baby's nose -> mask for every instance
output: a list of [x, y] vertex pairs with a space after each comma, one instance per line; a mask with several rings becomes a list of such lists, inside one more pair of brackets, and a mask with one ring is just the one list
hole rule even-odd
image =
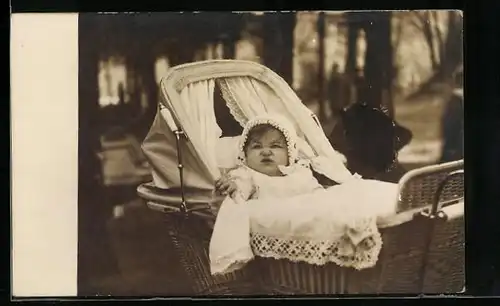
[[265, 148], [261, 150], [261, 155], [265, 156], [269, 156], [273, 153], [272, 152], [270, 149], [266, 148]]

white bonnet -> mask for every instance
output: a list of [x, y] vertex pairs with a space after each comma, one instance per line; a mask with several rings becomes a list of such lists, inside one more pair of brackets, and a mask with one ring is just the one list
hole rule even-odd
[[241, 136], [239, 144], [239, 150], [238, 161], [241, 163], [245, 163], [245, 156], [244, 147], [248, 137], [249, 132], [255, 127], [259, 125], [269, 125], [279, 130], [284, 136], [286, 141], [289, 161], [289, 165], [292, 165], [298, 161], [298, 154], [297, 143], [298, 137], [295, 129], [292, 123], [288, 119], [283, 116], [279, 114], [273, 114], [268, 113], [256, 116], [247, 121]]

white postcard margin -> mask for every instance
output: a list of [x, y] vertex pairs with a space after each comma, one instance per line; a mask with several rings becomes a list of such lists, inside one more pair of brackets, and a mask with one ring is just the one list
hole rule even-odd
[[11, 174], [12, 260], [12, 296], [19, 297], [77, 296], [77, 211], [78, 119], [78, 13], [24, 13], [11, 15]]

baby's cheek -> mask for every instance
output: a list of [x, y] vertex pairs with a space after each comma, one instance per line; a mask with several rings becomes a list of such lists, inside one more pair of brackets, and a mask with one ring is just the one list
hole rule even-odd
[[255, 151], [251, 152], [251, 153], [247, 155], [247, 162], [250, 163], [258, 163], [260, 159], [259, 154], [256, 152]]
[[285, 149], [284, 151], [279, 151], [277, 155], [279, 156], [279, 160], [280, 164], [286, 165], [288, 162], [288, 153]]
[[245, 156], [247, 159], [251, 159], [255, 154], [254, 155], [254, 150], [249, 149], [245, 152]]

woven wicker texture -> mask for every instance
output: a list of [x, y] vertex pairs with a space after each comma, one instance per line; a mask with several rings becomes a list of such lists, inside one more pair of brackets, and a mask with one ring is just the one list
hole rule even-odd
[[[444, 210], [444, 212], [450, 211], [446, 218], [436, 220], [429, 249], [425, 272], [425, 276], [423, 288], [423, 293], [436, 294], [458, 293], [464, 288], [465, 282], [465, 226], [463, 210], [464, 205], [463, 202]], [[451, 210], [458, 210], [458, 214]]]
[[[438, 165], [434, 165], [408, 172], [402, 179], [400, 185], [400, 194], [398, 207], [399, 211], [403, 211], [414, 208], [425, 207], [431, 205], [438, 186], [445, 177], [450, 173], [456, 170], [463, 169], [463, 160]], [[464, 176], [455, 176], [447, 183], [441, 194], [440, 202], [444, 204], [464, 198]]]
[[296, 294], [321, 294], [342, 293], [342, 288], [336, 288], [342, 285], [344, 270], [336, 265], [331, 263], [323, 266], [312, 265], [302, 262], [294, 263], [285, 259], [281, 260], [277, 260], [264, 258], [256, 258], [257, 266], [260, 272], [260, 284], [273, 294], [293, 295]]
[[208, 248], [211, 231], [207, 224], [206, 220], [193, 216], [186, 218], [181, 214], [168, 214], [165, 221], [169, 227], [169, 232], [173, 242], [176, 255], [185, 272], [187, 277], [191, 282], [192, 293], [196, 295], [224, 295], [228, 294], [235, 295], [258, 294], [260, 290], [254, 284], [251, 278], [251, 273], [254, 271], [249, 267], [226, 275], [216, 276], [212, 276], [210, 272], [209, 261]]
[[349, 268], [343, 268], [333, 264], [329, 264], [322, 266], [311, 265], [303, 263], [294, 263], [288, 260], [258, 259], [261, 281], [263, 285], [278, 294], [364, 294], [387, 293], [407, 293], [412, 294], [419, 293], [422, 278], [421, 274], [424, 260], [427, 229], [429, 224], [427, 219], [418, 217], [405, 223], [382, 230], [382, 235], [384, 244], [377, 265], [372, 268], [359, 271]]
[[423, 276], [422, 271], [426, 254], [425, 247], [429, 232], [429, 220], [418, 215], [410, 221], [394, 227], [387, 228], [382, 231], [383, 239], [383, 247], [377, 264], [374, 268], [361, 271], [352, 271], [348, 276], [348, 287], [346, 293], [353, 294], [358, 293], [413, 294], [417, 294], [421, 292], [420, 287]]
[[[464, 237], [463, 230], [463, 215], [444, 221], [437, 219], [435, 226], [431, 226], [430, 219], [419, 217], [411, 218], [412, 211], [400, 213], [398, 219], [407, 220], [382, 229], [383, 246], [377, 265], [373, 268], [360, 271], [340, 267], [334, 264], [319, 266], [280, 260], [258, 258], [244, 269], [232, 274], [214, 277], [210, 275], [208, 249], [211, 229], [207, 221], [208, 217], [201, 218], [192, 214], [188, 219], [179, 213], [172, 213], [176, 206], [173, 202], [165, 221], [169, 227], [169, 233], [173, 241], [177, 257], [191, 283], [192, 294], [343, 294], [405, 293], [409, 294], [451, 292], [458, 292], [463, 286], [464, 279], [463, 264]], [[428, 252], [426, 243], [428, 237], [432, 237]], [[428, 261], [424, 269], [424, 257], [428, 254]], [[448, 211], [458, 204], [454, 204], [443, 209]], [[425, 276], [424, 289], [420, 288]]]

